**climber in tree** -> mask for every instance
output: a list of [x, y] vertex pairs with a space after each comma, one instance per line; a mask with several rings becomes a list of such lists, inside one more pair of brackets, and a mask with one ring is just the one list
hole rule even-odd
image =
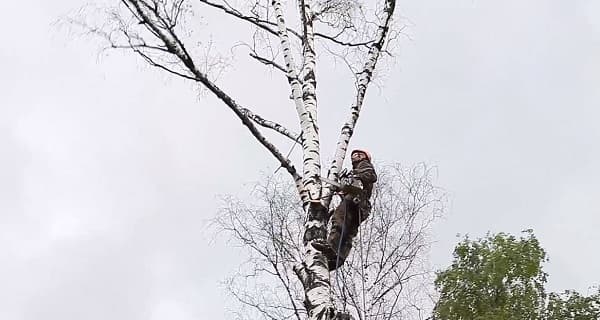
[[342, 196], [342, 201], [335, 210], [332, 217], [332, 225], [326, 243], [320, 242], [313, 242], [313, 246], [324, 253], [328, 261], [328, 267], [330, 271], [342, 265], [348, 256], [352, 246], [352, 240], [357, 234], [359, 225], [369, 216], [371, 208], [370, 198], [372, 193], [373, 185], [377, 181], [377, 176], [371, 161], [371, 155], [366, 151], [357, 149], [351, 152], [352, 171], [347, 178], [342, 177], [340, 184], [345, 185], [351, 184], [355, 185], [358, 180], [362, 186], [362, 190], [357, 194], [339, 192]]

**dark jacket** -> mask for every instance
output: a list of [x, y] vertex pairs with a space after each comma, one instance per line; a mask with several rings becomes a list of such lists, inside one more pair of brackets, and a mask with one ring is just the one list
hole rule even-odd
[[363, 193], [364, 199], [369, 200], [372, 194], [373, 185], [377, 180], [377, 176], [374, 168], [370, 161], [366, 159], [364, 159], [352, 164], [353, 168], [352, 172], [355, 177], [360, 180], [363, 186], [364, 194]]

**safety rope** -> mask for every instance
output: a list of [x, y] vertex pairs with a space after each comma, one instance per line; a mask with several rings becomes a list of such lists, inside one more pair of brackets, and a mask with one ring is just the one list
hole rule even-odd
[[343, 197], [342, 196], [342, 200], [345, 204], [344, 217], [342, 225], [341, 230], [340, 236], [338, 242], [338, 246], [336, 254], [336, 262], [335, 266], [336, 272], [336, 283], [338, 287], [338, 289], [343, 298], [343, 312], [347, 311], [346, 310], [346, 303], [345, 294], [339, 281], [339, 273], [338, 273], [340, 253], [342, 244], [342, 240], [345, 234], [344, 234], [346, 230], [346, 219], [348, 211], [349, 206], [349, 202]]
[[360, 256], [361, 266], [360, 268], [361, 272], [362, 292], [363, 312], [363, 319], [366, 319], [366, 305], [365, 284], [364, 267], [365, 269], [363, 254], [363, 250], [362, 229], [362, 210], [359, 205], [359, 227], [358, 225], [359, 231], [360, 252]]

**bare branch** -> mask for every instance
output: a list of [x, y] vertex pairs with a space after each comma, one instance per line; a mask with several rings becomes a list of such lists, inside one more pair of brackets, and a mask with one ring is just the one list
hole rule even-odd
[[244, 115], [258, 124], [266, 128], [274, 130], [287, 137], [296, 143], [300, 140], [300, 135], [297, 134], [291, 131], [279, 124], [269, 120], [267, 120], [254, 113], [248, 109], [242, 108]]
[[[130, 50], [131, 49], [145, 60], [152, 66], [168, 72], [169, 73], [189, 80], [193, 80], [196, 81], [197, 79], [193, 77], [179, 72], [171, 69], [167, 67], [160, 63], [157, 63], [156, 61], [140, 50], [141, 47], [145, 48], [144, 46], [138, 47], [133, 46], [129, 46]], [[122, 48], [126, 48], [126, 46], [121, 46]]]
[[271, 60], [261, 57], [254, 53], [250, 53], [249, 55], [253, 58], [266, 65], [275, 67], [277, 69], [283, 72], [284, 74], [287, 73], [287, 70], [283, 67], [278, 64], [272, 60]]
[[349, 42], [338, 40], [336, 36], [327, 35], [320, 33], [315, 33], [315, 37], [317, 37], [325, 39], [342, 46], [353, 47], [367, 47], [372, 44], [375, 42], [373, 41], [353, 42]]
[[[272, 35], [278, 36], [277, 31], [270, 27], [276, 27], [278, 23], [245, 14], [234, 8], [206, 0], [199, 0], [200, 2], [212, 7], [216, 8], [231, 16], [250, 23]], [[327, 40], [342, 46], [356, 47], [361, 46], [367, 46], [372, 43], [372, 41], [360, 42], [349, 42], [338, 40], [337, 36], [324, 34], [317, 32], [313, 36]], [[287, 32], [299, 39], [303, 39], [303, 35], [294, 29], [286, 28]]]
[[257, 27], [273, 35], [277, 36], [279, 34], [274, 30], [267, 25], [276, 26], [276, 24], [267, 20], [262, 20], [255, 16], [245, 15], [239, 11], [232, 8], [230, 6], [226, 7], [222, 5], [206, 0], [199, 0], [200, 2], [210, 6], [221, 10], [225, 13], [229, 15], [237, 18], [251, 23]]

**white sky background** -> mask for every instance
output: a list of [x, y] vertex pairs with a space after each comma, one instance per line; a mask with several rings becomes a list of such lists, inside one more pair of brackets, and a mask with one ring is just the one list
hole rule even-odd
[[[0, 50], [0, 319], [224, 319], [227, 301], [218, 283], [239, 264], [239, 253], [222, 242], [212, 242], [204, 224], [216, 213], [218, 193], [244, 194], [245, 185], [259, 178], [261, 170], [273, 170], [276, 165], [226, 108], [210, 96], [200, 98], [192, 85], [160, 74], [129, 54], [99, 55], [93, 41], [72, 37], [50, 24], [60, 16], [83, 5], [78, 0], [47, 1], [1, 1], [3, 39]], [[548, 1], [492, 1], [400, 0], [399, 13], [411, 22], [407, 32], [413, 38], [400, 40], [395, 63], [387, 63], [380, 89], [371, 86], [353, 143], [371, 149], [378, 161], [412, 163], [423, 161], [438, 166], [439, 184], [449, 191], [453, 201], [447, 216], [436, 225], [431, 260], [438, 268], [449, 264], [457, 233], [483, 236], [487, 231], [515, 233], [532, 227], [549, 253], [550, 290], [576, 289], [586, 293], [588, 286], [599, 284], [600, 206], [600, 90], [600, 2], [594, 0]], [[295, 111], [287, 99], [286, 79], [244, 59], [238, 59], [221, 81], [237, 99], [267, 116], [293, 123]], [[325, 158], [331, 157], [337, 132], [352, 98], [340, 79], [347, 74], [341, 64], [329, 74], [320, 74], [319, 91]], [[263, 100], [274, 89], [279, 100]], [[272, 90], [264, 79], [278, 84]]]

